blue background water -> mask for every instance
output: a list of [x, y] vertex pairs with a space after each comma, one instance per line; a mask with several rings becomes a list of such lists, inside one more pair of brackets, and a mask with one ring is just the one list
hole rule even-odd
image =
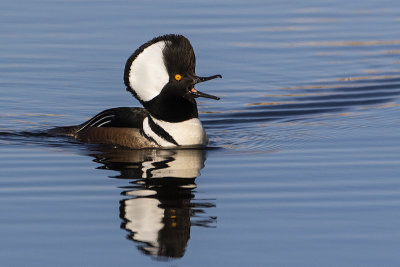
[[[1, 239], [0, 260], [1, 266], [88, 266], [133, 265], [213, 266], [274, 265], [398, 266], [400, 258], [397, 250], [400, 244], [400, 111], [400, 3], [396, 1], [258, 1], [52, 1], [14, 1], [2, 0], [0, 4], [0, 232]], [[197, 74], [202, 75], [222, 74], [224, 78], [199, 85], [200, 90], [220, 96], [221, 101], [199, 100], [199, 109], [213, 148], [206, 151], [131, 151], [80, 144], [67, 139], [28, 136], [20, 131], [40, 131], [55, 126], [78, 124], [105, 108], [140, 105], [125, 90], [122, 79], [125, 60], [138, 46], [154, 37], [166, 33], [181, 33], [190, 39], [197, 55]]]

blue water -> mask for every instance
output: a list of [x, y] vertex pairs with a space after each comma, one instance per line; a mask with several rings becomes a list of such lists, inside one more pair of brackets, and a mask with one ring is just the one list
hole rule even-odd
[[[400, 3], [394, 0], [353, 2], [347, 1], [159, 1], [146, 2], [126, 1], [3, 1], [0, 5], [0, 204], [0, 266], [119, 266], [123, 265], [162, 266], [398, 266], [400, 258], [397, 250], [400, 244]], [[179, 33], [189, 38], [196, 52], [198, 75], [222, 74], [223, 78], [199, 85], [200, 90], [221, 97], [221, 101], [205, 100], [198, 101], [201, 119], [211, 140], [210, 147], [204, 150], [147, 150], [139, 151], [84, 144], [70, 139], [28, 134], [42, 131], [55, 126], [79, 124], [102, 110], [113, 107], [141, 105], [125, 91], [122, 77], [125, 60], [140, 45], [156, 36], [168, 33]]]

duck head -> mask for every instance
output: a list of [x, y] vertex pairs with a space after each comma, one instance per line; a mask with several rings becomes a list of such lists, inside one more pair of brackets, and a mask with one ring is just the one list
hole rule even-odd
[[219, 100], [219, 97], [204, 93], [195, 89], [195, 84], [217, 78], [222, 78], [220, 74], [207, 77], [200, 77], [196, 75], [195, 70], [196, 58], [192, 47], [188, 39], [181, 35], [170, 34], [155, 38], [139, 47], [128, 59], [125, 66], [124, 81], [128, 91], [132, 93], [155, 118], [170, 122], [179, 122], [198, 117], [197, 105], [195, 98], [202, 97]]

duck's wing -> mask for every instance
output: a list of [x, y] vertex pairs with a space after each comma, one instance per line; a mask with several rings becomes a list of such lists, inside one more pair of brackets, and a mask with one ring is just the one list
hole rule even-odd
[[52, 135], [63, 135], [74, 136], [90, 128], [97, 127], [95, 128], [106, 127], [122, 128], [141, 129], [143, 121], [146, 116], [148, 116], [148, 111], [143, 108], [119, 107], [105, 110], [99, 113], [95, 116], [84, 123], [80, 125], [63, 127], [57, 127], [49, 130], [48, 133]]
[[129, 128], [141, 128], [144, 118], [149, 115], [147, 109], [141, 108], [120, 107], [118, 108], [114, 108], [103, 111], [98, 114], [86, 122], [80, 125], [80, 128], [77, 130], [78, 132], [84, 130], [89, 127], [106, 127]]

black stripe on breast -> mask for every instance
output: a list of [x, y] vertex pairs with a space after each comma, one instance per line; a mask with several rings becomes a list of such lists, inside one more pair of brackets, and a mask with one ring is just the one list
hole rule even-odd
[[149, 125], [152, 131], [167, 141], [171, 143], [177, 145], [175, 146], [179, 146], [178, 144], [171, 135], [167, 132], [161, 127], [152, 120], [151, 116], [148, 116]]
[[160, 146], [161, 145], [157, 143], [152, 137], [147, 135], [144, 131], [145, 130], [141, 129], [139, 131], [142, 136], [151, 142], [152, 142]]

